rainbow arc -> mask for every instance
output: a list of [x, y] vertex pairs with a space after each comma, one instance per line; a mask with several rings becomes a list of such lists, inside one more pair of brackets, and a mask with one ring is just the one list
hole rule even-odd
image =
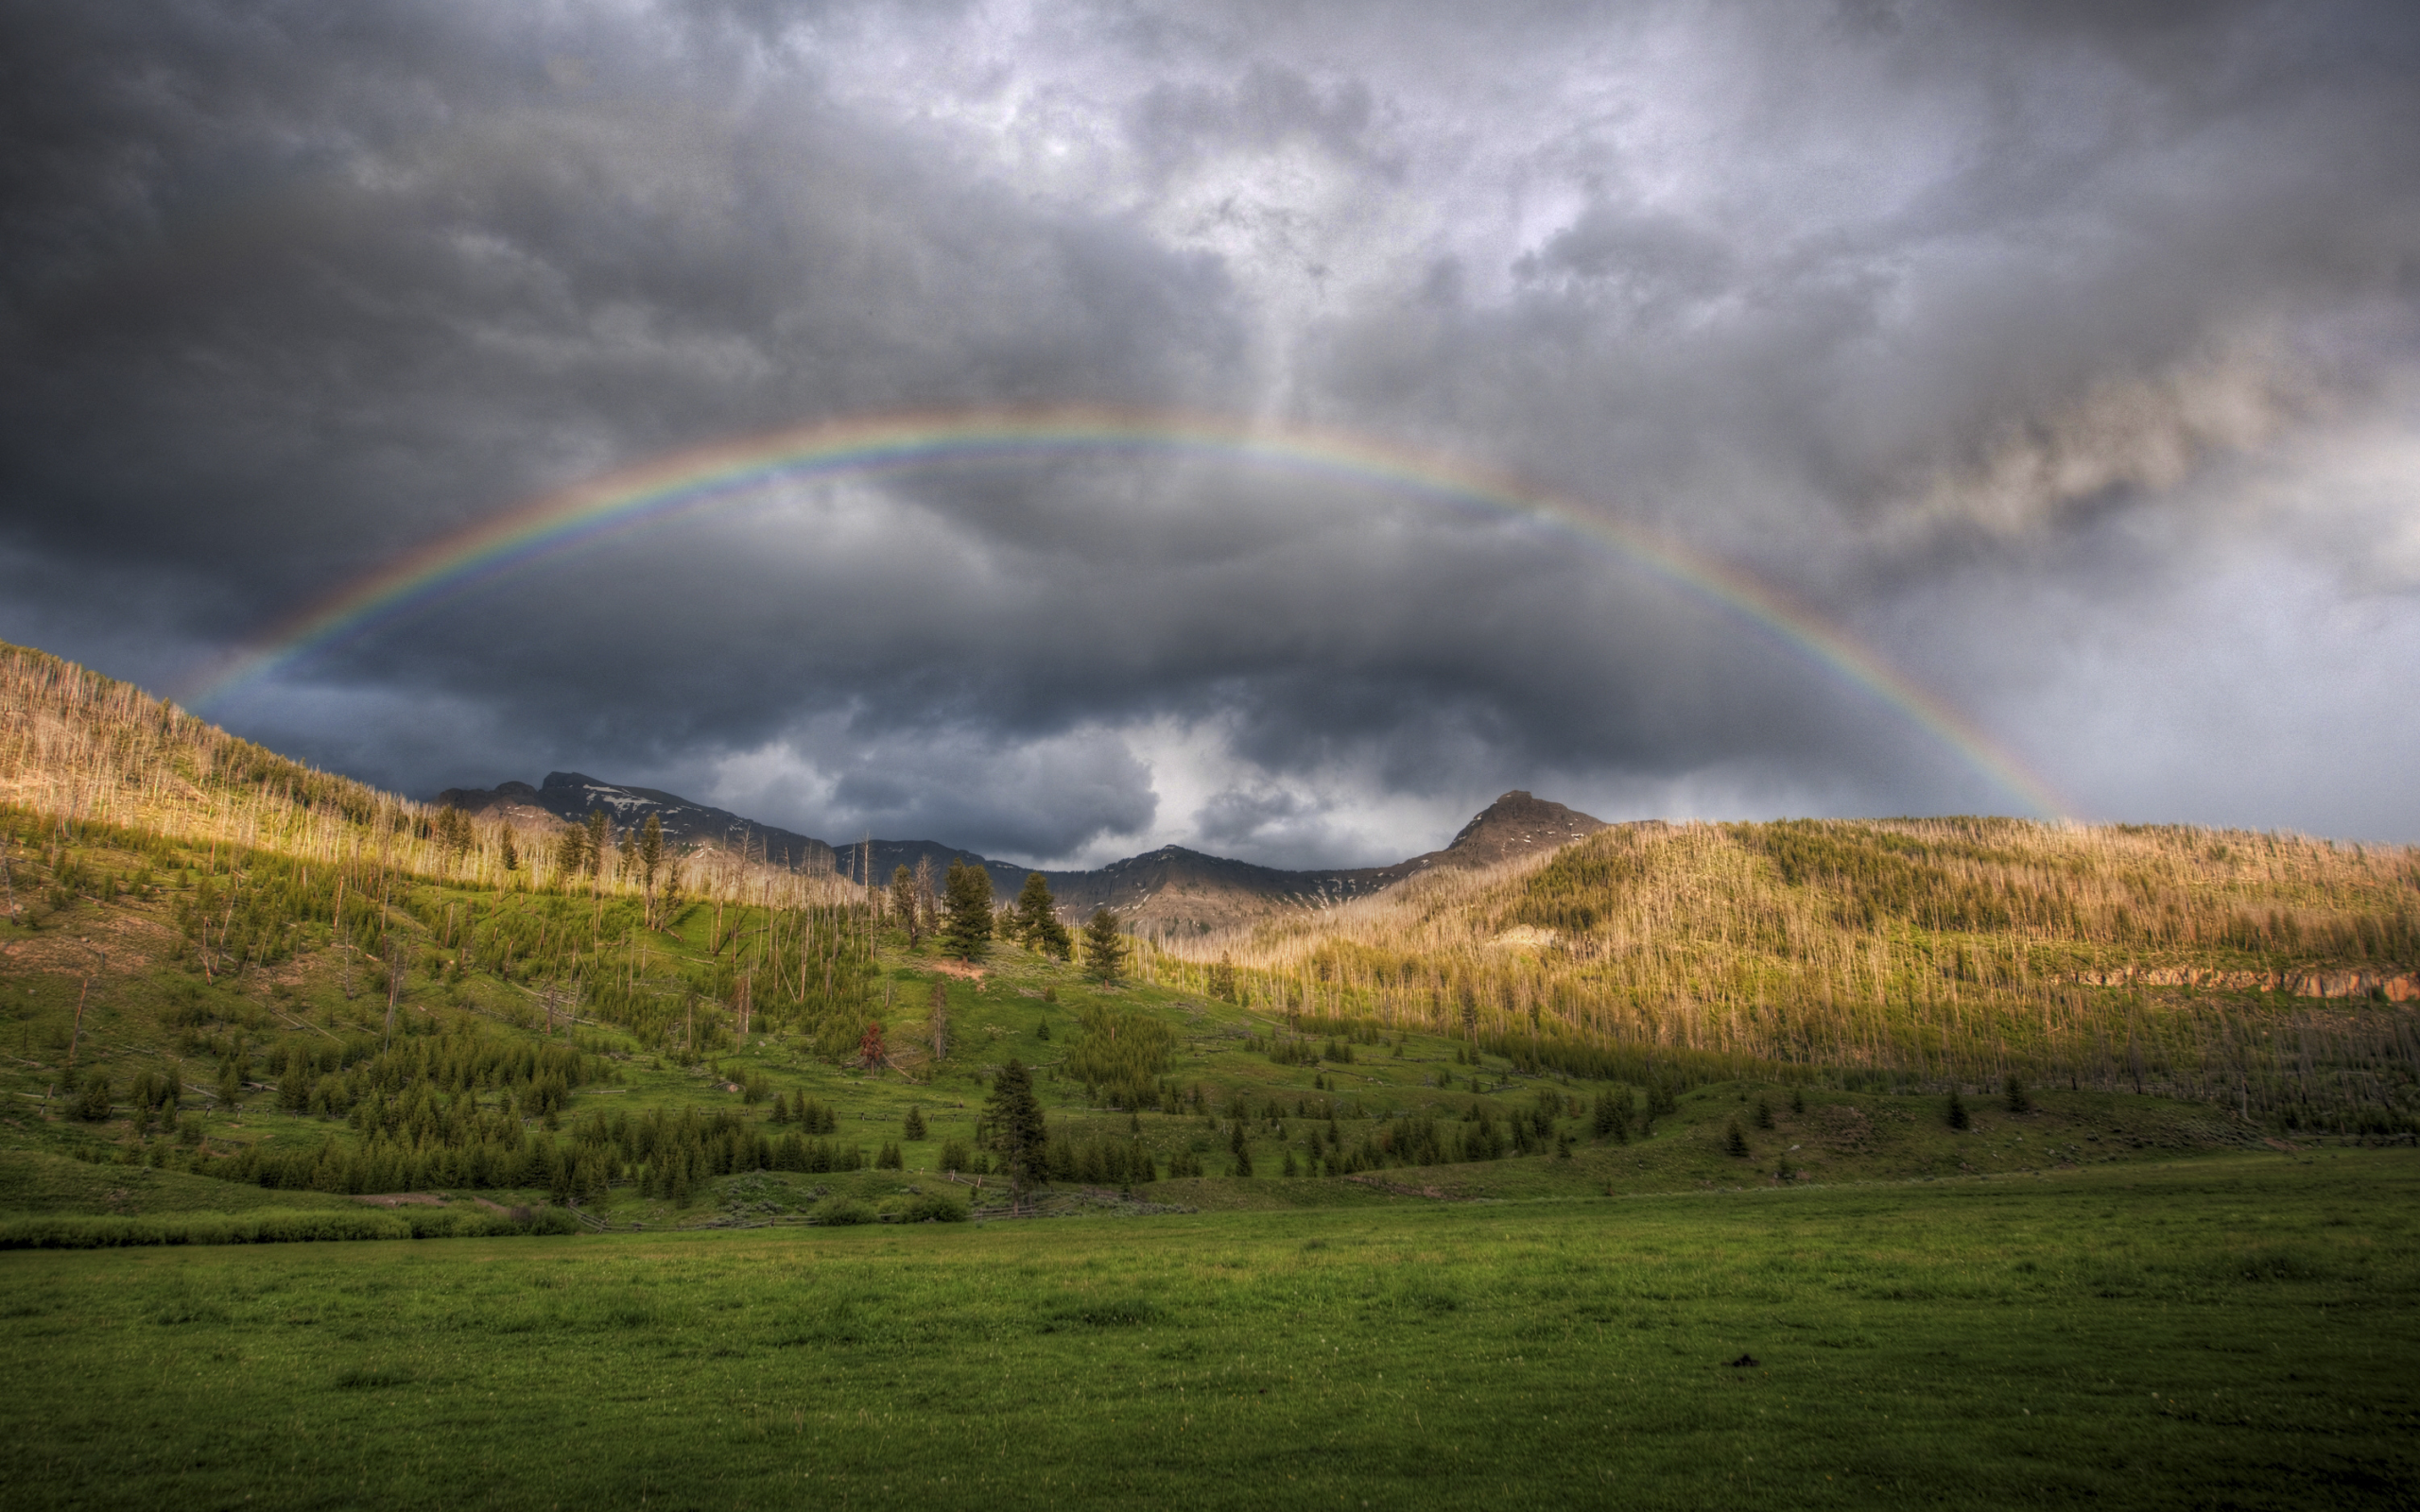
[[1904, 675], [1852, 636], [1746, 572], [1638, 526], [1606, 518], [1559, 495], [1455, 459], [1345, 433], [1185, 414], [1088, 406], [898, 415], [821, 422], [678, 451], [556, 490], [425, 545], [345, 586], [280, 624], [188, 693], [185, 701], [199, 708], [433, 602], [614, 534], [741, 499], [777, 478], [801, 480], [942, 464], [1061, 455], [1134, 452], [1246, 461], [1336, 478], [1451, 506], [1485, 508], [1551, 523], [1785, 639], [1819, 663], [1885, 703], [1957, 753], [1965, 764], [2039, 817], [2061, 818], [2067, 809], [2048, 785], [1951, 705]]

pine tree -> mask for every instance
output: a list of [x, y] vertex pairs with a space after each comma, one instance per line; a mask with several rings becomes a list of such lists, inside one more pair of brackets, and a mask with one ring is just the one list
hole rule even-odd
[[1244, 1177], [1252, 1177], [1253, 1171], [1250, 1148], [1242, 1120], [1239, 1116], [1232, 1125], [1230, 1146], [1234, 1160], [1234, 1175]]
[[953, 860], [944, 882], [946, 919], [944, 933], [952, 954], [972, 963], [985, 953], [994, 933], [992, 883], [988, 871], [978, 866], [968, 866], [961, 860]]
[[1008, 933], [1029, 948], [1046, 954], [1063, 959], [1070, 952], [1072, 942], [1068, 932], [1059, 919], [1054, 899], [1043, 872], [1028, 872], [1009, 919]]
[[555, 844], [554, 865], [559, 882], [572, 879], [585, 874], [588, 863], [588, 832], [583, 826], [571, 826], [560, 833]]
[[1802, 1088], [1793, 1087], [1790, 1098], [1790, 1110], [1795, 1115], [1804, 1115], [1807, 1109]]
[[1744, 1132], [1735, 1117], [1729, 1124], [1725, 1141], [1726, 1153], [1735, 1158], [1746, 1158], [1751, 1153], [1750, 1146]]
[[986, 1105], [993, 1150], [1000, 1157], [1001, 1170], [1010, 1179], [1012, 1213], [1025, 1186], [1039, 1171], [1046, 1150], [1047, 1130], [1044, 1113], [1034, 1093], [1029, 1073], [1018, 1058], [1011, 1057], [996, 1076]]
[[498, 837], [500, 865], [505, 871], [511, 872], [518, 869], [520, 858], [516, 843], [515, 832], [509, 822], [500, 827]]
[[2020, 1114], [2031, 1111], [2032, 1107], [2028, 1087], [2016, 1074], [2012, 1072], [2004, 1079], [2004, 1102], [2008, 1112]]
[[903, 1136], [908, 1142], [924, 1142], [927, 1137], [927, 1127], [919, 1108], [911, 1105], [904, 1120]]
[[1965, 1130], [1971, 1126], [1971, 1117], [1957, 1090], [1953, 1088], [1950, 1091], [1945, 1108], [1945, 1120], [1949, 1127], [1959, 1130]]
[[1754, 1105], [1754, 1124], [1759, 1129], [1769, 1130], [1774, 1127], [1772, 1112], [1768, 1100], [1760, 1094]]
[[1208, 969], [1206, 988], [1209, 995], [1214, 999], [1232, 1003], [1236, 1000], [1236, 975], [1230, 954], [1222, 953], [1220, 959]]
[[606, 855], [611, 846], [613, 826], [609, 817], [601, 806], [591, 810], [584, 824], [583, 856], [593, 881], [601, 881]]
[[1116, 915], [1106, 906], [1097, 909], [1084, 929], [1084, 963], [1089, 973], [1102, 982], [1115, 981], [1122, 972], [1127, 948]]

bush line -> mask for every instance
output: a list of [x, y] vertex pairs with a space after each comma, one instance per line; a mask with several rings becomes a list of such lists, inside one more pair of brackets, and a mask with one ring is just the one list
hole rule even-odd
[[502, 1214], [475, 1211], [435, 1211], [408, 1212], [271, 1211], [251, 1214], [200, 1214], [182, 1216], [35, 1216], [0, 1221], [0, 1249], [73, 1249], [170, 1245], [215, 1245], [564, 1234], [578, 1231], [578, 1223], [566, 1211], [548, 1209], [526, 1222]]

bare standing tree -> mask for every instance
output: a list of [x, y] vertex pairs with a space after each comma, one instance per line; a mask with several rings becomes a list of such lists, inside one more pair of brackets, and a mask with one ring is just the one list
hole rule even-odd
[[947, 997], [945, 986], [937, 980], [931, 987], [928, 1004], [927, 1029], [934, 1058], [937, 1062], [946, 1058], [949, 1047], [950, 1018], [947, 1009]]
[[939, 918], [930, 855], [919, 855], [914, 868], [912, 889], [924, 933], [932, 934], [938, 927]]
[[658, 919], [655, 878], [664, 862], [665, 849], [663, 827], [659, 814], [649, 813], [635, 847], [636, 859], [642, 874], [647, 926], [651, 929], [657, 927]]
[[384, 1032], [385, 1043], [391, 1045], [395, 1015], [400, 997], [401, 987], [405, 969], [405, 947], [400, 937], [391, 937], [388, 952], [389, 976], [388, 1002]]
[[890, 907], [908, 935], [908, 947], [912, 950], [923, 936], [923, 911], [915, 891], [915, 880], [903, 863], [895, 868], [891, 882]]

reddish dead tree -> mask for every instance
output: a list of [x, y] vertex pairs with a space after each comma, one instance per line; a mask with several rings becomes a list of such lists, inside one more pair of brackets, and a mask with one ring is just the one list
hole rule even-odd
[[863, 1069], [871, 1070], [881, 1064], [887, 1057], [883, 1030], [880, 1022], [870, 1022], [858, 1048], [858, 1058]]

